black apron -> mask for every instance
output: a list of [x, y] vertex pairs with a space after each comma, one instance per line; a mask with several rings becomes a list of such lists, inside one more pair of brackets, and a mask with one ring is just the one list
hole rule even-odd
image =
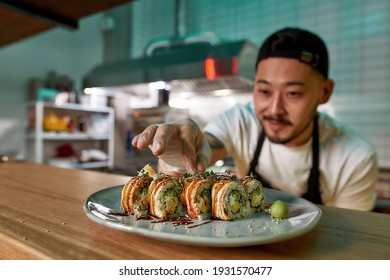
[[[319, 185], [319, 150], [318, 127], [318, 116], [316, 115], [314, 119], [314, 124], [312, 136], [312, 166], [308, 180], [308, 188], [306, 193], [302, 197], [316, 204], [323, 204], [320, 193]], [[256, 167], [258, 163], [261, 150], [265, 137], [264, 129], [262, 129], [255, 152], [254, 156], [250, 164], [250, 168], [248, 172], [248, 176], [253, 176], [257, 179], [262, 183], [264, 187], [268, 188], [272, 188], [268, 181], [256, 172]]]

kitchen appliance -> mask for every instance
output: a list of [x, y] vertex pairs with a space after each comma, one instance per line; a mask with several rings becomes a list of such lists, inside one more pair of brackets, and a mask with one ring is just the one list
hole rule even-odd
[[174, 25], [173, 36], [153, 39], [145, 46], [143, 57], [132, 59], [126, 59], [119, 61], [97, 65], [87, 74], [84, 80], [85, 87], [91, 87], [90, 92], [98, 92], [105, 95], [130, 95], [142, 99], [148, 98], [153, 89], [149, 86], [160, 82], [166, 83], [158, 89], [164, 90], [172, 94], [183, 94], [187, 97], [192, 94], [225, 95], [233, 93], [252, 92], [253, 80], [255, 76], [255, 63], [258, 51], [255, 45], [246, 40], [230, 41], [223, 41], [212, 32], [194, 33], [187, 33], [187, 2], [182, 0], [174, 0], [173, 21]]
[[87, 74], [84, 81], [86, 87], [98, 88], [100, 93], [107, 95], [125, 94], [141, 97], [149, 94], [149, 84], [161, 81], [165, 82], [171, 93], [218, 94], [218, 90], [228, 90], [235, 93], [244, 92], [251, 92], [255, 75], [255, 65], [257, 49], [252, 43], [246, 40], [219, 43], [215, 44], [208, 35], [203, 38], [199, 35], [197, 40], [188, 36], [179, 42], [158, 40], [146, 48], [144, 57], [136, 59], [130, 59], [98, 65]]
[[192, 33], [187, 33], [187, 1], [179, 0], [174, 0], [173, 36], [154, 38], [145, 46], [143, 57], [135, 58], [127, 58], [113, 62], [105, 62], [94, 67], [84, 78], [85, 93], [97, 96], [106, 96], [129, 99], [129, 108], [153, 108], [172, 104], [171, 98], [180, 99], [178, 108], [188, 108], [182, 101], [188, 100], [195, 96], [205, 96], [224, 97], [230, 95], [242, 95], [252, 92], [255, 75], [255, 65], [258, 49], [254, 44], [247, 40], [222, 40], [212, 32]]

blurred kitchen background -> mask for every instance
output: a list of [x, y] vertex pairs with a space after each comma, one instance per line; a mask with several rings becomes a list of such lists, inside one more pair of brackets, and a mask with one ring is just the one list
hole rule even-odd
[[[194, 118], [202, 126], [217, 114], [240, 102], [244, 103], [251, 100], [251, 89], [257, 48], [270, 33], [287, 26], [299, 26], [316, 32], [326, 41], [330, 55], [330, 75], [336, 82], [335, 91], [330, 103], [320, 108], [336, 116], [368, 137], [377, 150], [381, 172], [378, 187], [378, 208], [387, 208], [390, 195], [390, 109], [390, 1], [385, 0], [178, 0], [91, 1], [0, 1], [0, 154], [3, 160], [28, 160], [67, 167], [99, 169], [103, 171], [132, 175], [147, 163], [155, 164], [156, 160], [148, 151], [134, 150], [129, 143], [134, 135], [151, 123], [158, 123], [188, 117]], [[31, 20], [20, 26], [21, 17]], [[230, 166], [232, 162], [228, 159], [221, 165]], [[17, 14], [9, 16], [11, 10]]]

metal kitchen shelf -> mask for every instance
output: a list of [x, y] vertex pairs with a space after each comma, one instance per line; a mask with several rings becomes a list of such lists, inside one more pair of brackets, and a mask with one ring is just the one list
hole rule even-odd
[[49, 165], [66, 168], [83, 169], [94, 169], [101, 168], [110, 167], [109, 161], [93, 161], [93, 162], [73, 163], [68, 163], [64, 162], [60, 163], [55, 163], [49, 162]]
[[[47, 143], [54, 141], [70, 141], [88, 143], [90, 143], [85, 141], [91, 141], [95, 143], [106, 143], [108, 159], [107, 161], [98, 162], [76, 163], [68, 167], [75, 168], [98, 168], [107, 167], [112, 169], [114, 165], [114, 110], [110, 107], [95, 107], [78, 104], [61, 104], [61, 105], [49, 102], [37, 101], [39, 102], [29, 102], [26, 107], [34, 109], [35, 119], [34, 123], [35, 131], [26, 134], [26, 140], [31, 143], [32, 142], [34, 151], [33, 162], [42, 163], [46, 162], [44, 148]], [[100, 134], [87, 133], [79, 132], [75, 133], [55, 132], [48, 132], [43, 130], [43, 124], [45, 109], [54, 110], [69, 110], [89, 114], [87, 115], [99, 114], [99, 115], [103, 114], [104, 118], [107, 118], [108, 124], [108, 133]]]
[[100, 168], [109, 167], [109, 162], [107, 161], [102, 161], [100, 162], [90, 162], [80, 163], [75, 165], [75, 168], [84, 169], [91, 169]]
[[[43, 132], [41, 136], [43, 140], [60, 140], [58, 141], [65, 140], [108, 140], [110, 139], [110, 135], [92, 135], [77, 133], [57, 133]], [[36, 136], [35, 133], [30, 133], [25, 136], [29, 140], [35, 140]]]
[[50, 108], [64, 110], [84, 111], [87, 112], [95, 112], [108, 113], [113, 109], [110, 107], [97, 107], [81, 104], [74, 103], [70, 103], [58, 104], [51, 102], [37, 101], [39, 102], [28, 102], [27, 106], [29, 107], [42, 106], [46, 108]]

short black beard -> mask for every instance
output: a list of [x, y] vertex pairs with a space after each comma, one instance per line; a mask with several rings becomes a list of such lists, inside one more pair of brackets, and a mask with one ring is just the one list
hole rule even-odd
[[[270, 137], [267, 133], [265, 129], [264, 132], [265, 132], [267, 137], [271, 143], [285, 145], [289, 143], [294, 140], [294, 139], [300, 135], [300, 133], [297, 134], [285, 140], [278, 140], [271, 138]], [[283, 118], [269, 116], [265, 116], [264, 115], [263, 120], [269, 121], [270, 120], [278, 121], [287, 125], [292, 125], [292, 123], [288, 120], [283, 119]], [[307, 124], [302, 130], [301, 132], [305, 131], [311, 124], [313, 120], [312, 120], [307, 123]]]
[[266, 114], [263, 118], [264, 120], [271, 121], [275, 121], [280, 122], [287, 125], [292, 125], [292, 123], [288, 120], [284, 119], [280, 117], [266, 116]]

